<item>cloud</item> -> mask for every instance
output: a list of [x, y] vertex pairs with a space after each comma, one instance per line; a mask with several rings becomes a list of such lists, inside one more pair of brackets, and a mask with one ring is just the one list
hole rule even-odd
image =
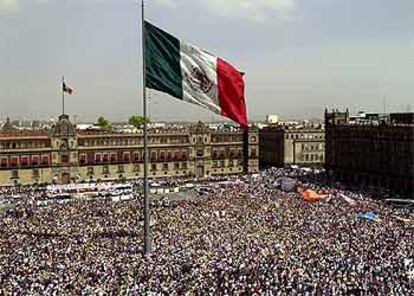
[[258, 21], [264, 21], [275, 15], [284, 18], [292, 15], [295, 9], [295, 0], [225, 0], [227, 1], [219, 0], [200, 0], [204, 6], [205, 6], [213, 13], [225, 17], [241, 18], [252, 19]]
[[[267, 20], [276, 16], [283, 21], [295, 19], [295, 15], [294, 15], [296, 6], [295, 4], [296, 0], [196, 0], [199, 4], [203, 6], [211, 13], [220, 17], [244, 19], [248, 19], [262, 22]], [[179, 5], [187, 5], [183, 3], [190, 0], [155, 0], [158, 4], [173, 8], [177, 7]]]
[[166, 6], [170, 8], [174, 8], [177, 7], [178, 3], [178, 0], [156, 0], [154, 1], [158, 3], [158, 4]]
[[0, 0], [0, 13], [15, 13], [19, 11], [20, 9], [20, 1], [18, 0]]
[[[17, 0], [0, 0], [0, 14], [12, 14], [20, 12], [25, 5], [25, 3], [21, 3], [25, 1]], [[51, 0], [29, 0], [36, 3], [43, 4], [47, 3]]]

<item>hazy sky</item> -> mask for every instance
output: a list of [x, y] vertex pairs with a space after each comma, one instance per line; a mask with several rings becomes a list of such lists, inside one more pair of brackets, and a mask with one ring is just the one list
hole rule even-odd
[[[224, 58], [246, 73], [246, 95], [249, 117], [256, 120], [264, 118], [265, 114], [277, 114], [285, 118], [314, 116], [321, 117], [325, 106], [355, 110], [382, 111], [384, 95], [389, 111], [406, 111], [410, 102], [414, 111], [414, 0], [147, 0], [147, 19], [178, 37], [185, 39]], [[100, 114], [112, 120], [122, 120], [141, 112], [141, 46], [139, 5], [133, 0], [0, 0], [0, 117], [37, 118], [46, 119], [61, 112], [60, 78], [65, 75], [67, 83], [75, 88], [75, 93], [67, 99], [67, 112], [82, 120], [93, 120]], [[151, 90], [150, 116], [156, 120], [210, 120], [221, 118], [207, 111]]]

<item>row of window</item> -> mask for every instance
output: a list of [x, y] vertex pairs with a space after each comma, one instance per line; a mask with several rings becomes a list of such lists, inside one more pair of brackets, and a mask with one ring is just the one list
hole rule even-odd
[[[110, 174], [110, 170], [109, 166], [104, 166], [100, 169], [102, 170], [101, 173], [104, 174]], [[94, 167], [88, 167], [87, 169], [87, 173], [88, 175], [92, 175], [95, 174], [95, 170], [96, 171]], [[119, 166], [118, 165], [116, 173], [125, 173], [125, 169], [123, 165]], [[133, 171], [135, 172], [139, 172], [140, 170], [140, 169], [139, 165], [135, 165]]]
[[179, 163], [181, 162], [174, 162], [173, 164], [165, 163], [162, 164], [162, 168], [161, 165], [153, 164], [151, 164], [151, 168], [150, 169], [151, 171], [164, 170], [174, 169], [175, 170], [183, 169], [186, 170], [187, 168], [187, 163], [185, 162]]
[[[124, 152], [120, 155], [117, 153], [93, 153], [92, 159], [88, 159], [88, 154], [79, 154], [79, 163], [82, 164], [93, 162], [95, 163], [116, 162], [122, 161], [123, 162], [131, 162], [131, 153], [133, 162], [143, 161], [143, 153], [138, 151], [133, 153], [129, 152]], [[187, 160], [188, 154], [186, 150], [178, 151], [162, 151], [150, 150], [149, 156], [151, 161], [160, 161], [183, 160]]]
[[[34, 180], [38, 180], [40, 176], [40, 172], [39, 169], [33, 169], [32, 172], [32, 179]], [[19, 172], [17, 170], [13, 170], [12, 172], [11, 170], [11, 177], [9, 177], [13, 180], [15, 180], [19, 179]]]
[[[241, 166], [243, 164], [242, 161], [236, 160], [237, 161], [229, 160], [228, 163], [227, 167], [234, 167]], [[213, 161], [213, 168], [225, 168], [226, 166], [225, 161]]]
[[[148, 169], [152, 172], [154, 171], [158, 171], [162, 170], [167, 171], [171, 169], [178, 170], [183, 169], [181, 170], [186, 170], [187, 168], [187, 163], [185, 162], [176, 162], [172, 164], [168, 163], [159, 164], [159, 165], [155, 164], [151, 164], [151, 167]], [[110, 174], [110, 167], [108, 166], [103, 166], [101, 169], [101, 173], [105, 175]], [[140, 172], [142, 168], [143, 170], [143, 165], [137, 164], [136, 163], [133, 167], [133, 172]], [[87, 173], [88, 175], [92, 175], [96, 173], [96, 168], [94, 167], [88, 167], [87, 169]], [[125, 167], [121, 165], [118, 165], [116, 173], [125, 173]]]
[[302, 154], [300, 157], [301, 161], [306, 161], [306, 162], [310, 161], [311, 162], [324, 162], [324, 155], [322, 154]]
[[238, 148], [239, 149], [233, 148], [231, 148], [226, 151], [226, 149], [222, 148], [220, 149], [213, 149], [212, 152], [212, 157], [216, 159], [219, 158], [228, 158], [226, 157], [232, 158], [237, 157], [241, 157], [243, 156], [243, 152], [242, 149]]
[[[243, 140], [243, 136], [241, 135], [231, 135], [226, 134], [222, 135], [212, 135], [211, 140], [213, 143], [232, 142], [242, 142]], [[256, 138], [252, 136], [251, 141], [256, 141]], [[207, 142], [207, 139], [204, 141]]]
[[51, 164], [50, 163], [50, 159], [49, 155], [33, 155], [29, 156], [13, 156], [9, 157], [5, 156], [0, 158], [0, 168], [16, 167], [23, 166], [21, 167], [30, 166], [38, 166], [42, 165], [42, 166]]
[[[129, 138], [106, 138], [84, 139], [79, 139], [78, 142], [79, 146], [86, 147], [119, 146], [134, 146], [143, 144], [143, 137], [131, 137]], [[50, 140], [42, 140], [38, 141], [0, 141], [0, 149], [32, 149], [50, 147]], [[157, 136], [159, 137], [150, 136], [147, 141], [151, 144], [180, 144], [189, 143], [189, 136]], [[224, 142], [224, 143], [231, 142], [242, 142], [243, 140], [242, 135], [221, 135], [215, 136], [213, 135], [211, 139], [213, 143]], [[199, 137], [198, 141], [206, 143], [208, 142], [208, 137]], [[254, 142], [257, 140], [255, 136], [251, 136], [250, 141]], [[74, 144], [72, 140], [72, 146]], [[194, 138], [194, 143], [196, 142]]]
[[316, 144], [316, 143], [314, 144], [303, 144], [301, 145], [301, 149], [305, 151], [308, 150], [308, 151], [311, 150], [309, 151], [318, 150], [323, 150], [325, 148], [323, 143]]
[[[79, 145], [84, 147], [109, 146], [134, 146], [143, 144], [143, 137], [132, 137], [130, 138], [113, 138], [109, 139], [105, 138], [99, 139], [91, 139], [79, 140]], [[188, 137], [173, 137], [166, 136], [162, 137], [149, 137], [147, 141], [151, 144], [175, 144], [188, 143]]]
[[[243, 142], [243, 135], [223, 135], [219, 136], [213, 136], [212, 138], [212, 142]], [[251, 137], [250, 135], [249, 142], [251, 142], [252, 143], [257, 141], [257, 136], [253, 135]]]
[[[134, 161], [135, 162], [143, 161], [143, 155], [142, 151], [129, 152], [127, 151], [122, 153], [102, 152], [94, 153], [90, 154], [84, 153], [79, 154], [79, 164], [96, 163], [105, 163], [128, 162]], [[24, 166], [50, 165], [50, 159], [49, 155], [27, 155], [25, 156], [9, 156], [0, 157], [0, 165], [2, 168]], [[163, 161], [186, 160], [188, 159], [188, 150], [169, 150], [165, 151], [161, 150], [150, 150], [149, 155], [149, 161]], [[217, 149], [212, 151], [212, 155], [213, 159], [232, 158], [242, 158], [242, 149], [236, 148], [231, 148], [226, 151], [225, 149]], [[70, 155], [66, 153], [63, 153], [60, 160], [62, 164], [68, 164], [70, 161]], [[256, 149], [252, 148], [250, 152], [250, 157], [256, 157]], [[205, 154], [201, 153], [197, 156], [202, 156]], [[76, 153], [72, 157], [77, 158]]]
[[[223, 173], [225, 170], [224, 168], [218, 169], [219, 168], [215, 168], [213, 169], [214, 173], [221, 172]], [[233, 172], [233, 168], [231, 166], [229, 169], [230, 172]], [[237, 168], [234, 169], [237, 171]], [[209, 174], [209, 172], [206, 173]]]
[[34, 149], [50, 147], [50, 145], [48, 141], [4, 141], [0, 142], [0, 150], [2, 149], [6, 150], [15, 149]]
[[319, 139], [321, 140], [325, 138], [324, 134], [286, 134], [285, 137], [285, 139], [308, 139], [310, 140], [315, 139]]

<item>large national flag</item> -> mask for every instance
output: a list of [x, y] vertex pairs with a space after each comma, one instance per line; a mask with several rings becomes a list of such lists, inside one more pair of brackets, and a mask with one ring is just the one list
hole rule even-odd
[[177, 98], [203, 107], [233, 120], [238, 123], [243, 127], [247, 127], [247, 120], [244, 96], [244, 87], [243, 74], [234, 67], [222, 59], [215, 56], [206, 51], [177, 38], [148, 22], [145, 22], [145, 30], [146, 54], [145, 58], [146, 66], [146, 87], [167, 93]]

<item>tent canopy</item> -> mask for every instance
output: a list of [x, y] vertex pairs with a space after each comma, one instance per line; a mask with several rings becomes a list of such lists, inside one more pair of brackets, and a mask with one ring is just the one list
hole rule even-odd
[[314, 191], [309, 189], [303, 192], [302, 193], [303, 199], [306, 201], [311, 201], [309, 202], [316, 201], [317, 201], [321, 199], [321, 196]]

